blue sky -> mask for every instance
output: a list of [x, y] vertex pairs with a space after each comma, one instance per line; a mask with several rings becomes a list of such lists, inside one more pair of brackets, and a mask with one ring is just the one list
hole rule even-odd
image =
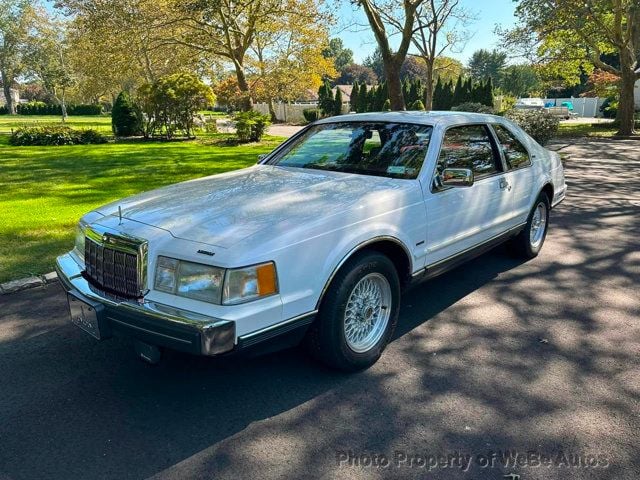
[[[507, 26], [513, 25], [515, 21], [514, 12], [516, 4], [513, 0], [488, 0], [484, 1], [472, 0], [460, 0], [464, 7], [476, 13], [477, 21], [469, 26], [469, 30], [473, 35], [460, 53], [452, 53], [451, 56], [460, 60], [465, 64], [474, 51], [482, 48], [489, 49], [496, 47], [499, 40], [493, 32], [496, 24]], [[340, 19], [339, 24], [334, 30], [333, 35], [342, 38], [346, 47], [353, 50], [355, 61], [359, 63], [376, 48], [375, 41], [372, 34], [365, 28], [351, 28], [343, 31], [344, 25], [355, 21], [360, 24], [366, 24], [366, 19], [360, 10], [351, 6], [349, 2], [344, 1], [339, 14]]]

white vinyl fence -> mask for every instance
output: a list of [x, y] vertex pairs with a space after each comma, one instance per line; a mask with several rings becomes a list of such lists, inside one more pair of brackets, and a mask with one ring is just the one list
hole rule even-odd
[[580, 117], [589, 118], [602, 117], [602, 112], [600, 112], [600, 108], [606, 99], [602, 98], [599, 98], [573, 98], [543, 99], [546, 105], [550, 103], [554, 103], [554, 106], [562, 106], [562, 102], [571, 102], [574, 108], [573, 113], [577, 114]]
[[[274, 106], [277, 120], [282, 122], [295, 124], [306, 123], [303, 113], [304, 110], [317, 108], [317, 103], [276, 103]], [[269, 114], [269, 109], [267, 103], [255, 103], [253, 109], [263, 114]], [[343, 114], [349, 112], [349, 104], [343, 104], [342, 111], [343, 109]]]

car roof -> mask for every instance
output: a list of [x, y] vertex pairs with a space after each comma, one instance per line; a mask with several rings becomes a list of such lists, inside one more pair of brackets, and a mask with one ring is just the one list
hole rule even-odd
[[504, 118], [495, 115], [465, 112], [447, 111], [397, 111], [393, 112], [377, 112], [354, 114], [348, 114], [322, 119], [315, 123], [320, 124], [343, 122], [387, 122], [410, 123], [429, 125], [454, 125], [470, 123], [503, 123]]

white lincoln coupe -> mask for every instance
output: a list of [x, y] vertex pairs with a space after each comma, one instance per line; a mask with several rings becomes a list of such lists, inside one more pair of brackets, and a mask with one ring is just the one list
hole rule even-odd
[[380, 356], [396, 327], [403, 288], [412, 282], [433, 277], [505, 241], [523, 258], [535, 258], [545, 241], [550, 210], [565, 198], [566, 187], [560, 156], [542, 147], [513, 123], [499, 116], [446, 112], [392, 112], [339, 116], [311, 124], [251, 167], [168, 186], [101, 207], [83, 216], [78, 226], [74, 250], [57, 258], [57, 270], [68, 295], [72, 322], [100, 340], [118, 334], [134, 337], [137, 353], [148, 362], [158, 362], [162, 347], [210, 356], [270, 350], [303, 342], [313, 356], [336, 368], [352, 371], [370, 367]]

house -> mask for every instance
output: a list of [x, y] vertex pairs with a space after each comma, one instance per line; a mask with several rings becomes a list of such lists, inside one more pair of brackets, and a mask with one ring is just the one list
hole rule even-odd
[[638, 80], [635, 85], [635, 103], [636, 109], [640, 110], [640, 80]]
[[[19, 91], [16, 89], [11, 88], [10, 91], [13, 99], [14, 105], [18, 105], [20, 101]], [[6, 105], [6, 100], [3, 91], [0, 91], [0, 107], [2, 107]]]

